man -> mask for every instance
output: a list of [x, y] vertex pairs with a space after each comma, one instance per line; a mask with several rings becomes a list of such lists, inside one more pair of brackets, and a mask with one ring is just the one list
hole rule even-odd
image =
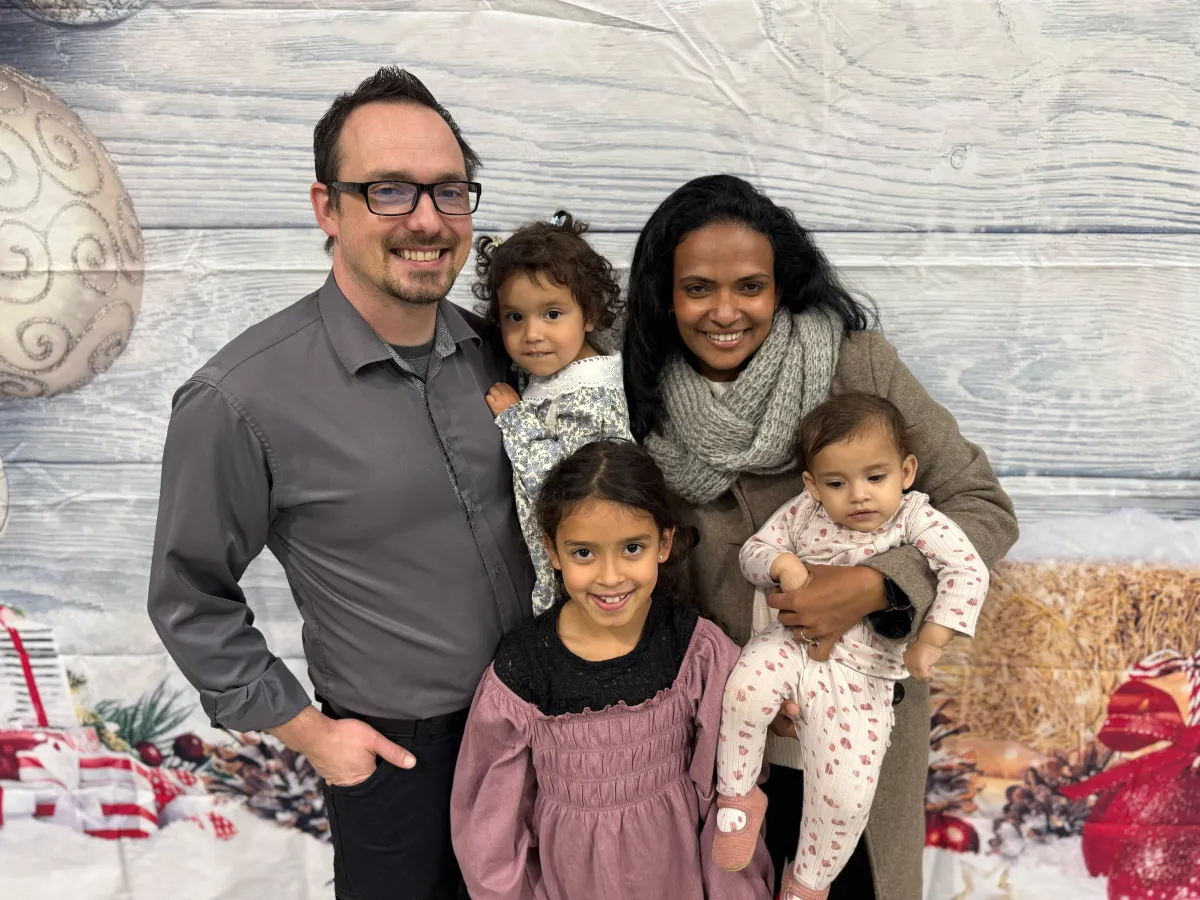
[[[449, 795], [467, 707], [502, 634], [529, 616], [532, 573], [515, 514], [511, 471], [484, 395], [509, 367], [498, 334], [445, 298], [468, 255], [480, 186], [472, 180], [479, 161], [449, 115], [415, 76], [386, 67], [334, 103], [314, 130], [316, 177], [310, 199], [332, 255], [332, 271], [323, 288], [236, 337], [176, 392], [164, 453], [161, 494], [148, 604], [156, 629], [214, 723], [236, 731], [265, 730], [307, 756], [323, 779], [335, 851], [335, 883], [338, 900], [465, 898], [449, 839]], [[305, 654], [320, 711], [256, 629], [238, 579], [265, 545], [282, 564], [303, 617]]]

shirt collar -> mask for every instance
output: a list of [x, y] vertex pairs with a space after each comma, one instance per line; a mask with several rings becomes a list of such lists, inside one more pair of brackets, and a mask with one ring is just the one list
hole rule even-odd
[[[331, 271], [319, 293], [318, 302], [323, 322], [337, 356], [350, 374], [356, 374], [364, 365], [391, 359], [388, 347], [347, 298], [336, 282]], [[434, 351], [442, 358], [452, 355], [458, 343], [471, 339], [480, 344], [480, 338], [451, 301], [444, 299], [439, 301], [434, 340]]]

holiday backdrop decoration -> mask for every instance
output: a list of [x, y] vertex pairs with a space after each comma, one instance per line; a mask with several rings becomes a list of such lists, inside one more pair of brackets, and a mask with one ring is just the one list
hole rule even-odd
[[27, 820], [59, 825], [76, 832], [103, 839], [145, 839], [176, 821], [188, 820], [226, 841], [236, 835], [238, 829], [215, 808], [221, 798], [208, 790], [207, 783], [191, 766], [164, 766], [162, 753], [152, 740], [179, 725], [190, 711], [178, 709], [178, 693], [167, 697], [164, 683], [129, 707], [108, 701], [88, 710], [75, 700], [86, 679], [71, 677], [61, 659], [53, 628], [33, 621], [14, 608], [0, 605], [0, 823]]
[[[1140, 673], [1200, 648], [1200, 522], [1175, 524], [1127, 509], [1136, 504], [1171, 518], [1197, 516], [1197, 446], [1187, 413], [1197, 370], [1195, 223], [1196, 170], [1193, 1], [1131, 3], [1052, 0], [1043, 4], [858, 2], [800, 5], [779, 0], [701, 4], [560, 4], [534, 24], [555, 34], [543, 53], [529, 54], [530, 19], [499, 9], [455, 16], [441, 0], [398, 3], [97, 0], [0, 0], [0, 61], [44, 78], [117, 155], [164, 276], [147, 286], [164, 314], [140, 317], [137, 344], [98, 385], [47, 401], [27, 403], [93, 377], [129, 339], [127, 329], [90, 365], [102, 328], [82, 329], [141, 274], [137, 222], [121, 194], [109, 172], [101, 144], [48, 90], [10, 70], [0, 70], [0, 448], [13, 479], [12, 520], [0, 547], [0, 599], [56, 630], [79, 723], [70, 728], [0, 726], [0, 895], [29, 900], [156, 898], [167, 884], [173, 900], [266, 896], [332, 900], [332, 843], [313, 766], [267, 735], [231, 734], [213, 725], [155, 637], [144, 608], [153, 526], [153, 474], [174, 388], [240, 329], [319, 286], [327, 267], [307, 204], [312, 126], [333, 96], [368, 74], [364, 60], [402, 58], [488, 149], [487, 230], [504, 231], [548, 210], [544, 199], [567, 190], [599, 228], [598, 244], [624, 272], [646, 214], [690, 172], [737, 170], [795, 212], [851, 282], [879, 301], [882, 326], [919, 379], [986, 451], [1014, 497], [1023, 537], [995, 579], [977, 639], [948, 649], [934, 700], [926, 803], [925, 900], [1200, 900], [1182, 873], [1195, 864], [1187, 672]], [[247, 572], [246, 595], [272, 645], [304, 681], [300, 630], [279, 565], [270, 559]], [[181, 807], [211, 804], [238, 832], [220, 842], [205, 815], [171, 821]], [[99, 758], [86, 786], [69, 778], [84, 758]], [[685, 44], [713, 65], [678, 65]], [[117, 840], [88, 831], [143, 830], [147, 834]], [[465, 273], [454, 297], [468, 300]]]
[[[1132, 668], [1130, 679], [1113, 693], [1098, 741], [1126, 755], [1151, 750], [1061, 790], [1068, 799], [1098, 798], [1082, 830], [1084, 860], [1091, 875], [1107, 875], [1109, 900], [1200, 897], [1200, 649], [1187, 656], [1171, 650], [1158, 651]], [[1179, 673], [1185, 676], [1189, 694], [1186, 718], [1182, 717], [1175, 697], [1149, 681]]]
[[117, 22], [130, 16], [146, 6], [148, 0], [15, 0], [17, 6], [35, 19], [56, 24], [79, 26], [96, 25]]
[[0, 744], [16, 747], [17, 780], [0, 779], [0, 820], [34, 819], [102, 839], [147, 839], [174, 822], [189, 821], [224, 841], [236, 836], [237, 828], [216, 808], [218, 799], [208, 792], [201, 779], [187, 770], [153, 768], [126, 755], [83, 744], [76, 734], [32, 730], [27, 732], [0, 732]]
[[926, 794], [926, 879], [939, 887], [932, 896], [969, 900], [1063, 896], [1085, 900], [1200, 900], [1200, 607], [1200, 568], [1126, 562], [1059, 560], [1017, 561], [1000, 563], [974, 640], [951, 643], [935, 676], [930, 765]]
[[66, 670], [60, 658], [55, 636], [51, 628], [29, 620], [8, 607], [0, 605], [0, 728], [20, 728], [29, 727], [67, 729], [75, 728], [78, 723]]
[[[930, 749], [930, 764], [927, 776], [925, 805], [926, 811], [926, 846], [942, 848], [958, 852], [977, 852], [980, 846], [978, 832], [964, 817], [978, 810], [974, 798], [979, 791], [978, 770], [974, 752], [957, 753], [949, 747], [952, 738], [970, 731], [968, 724], [955, 725], [948, 712], [955, 702], [949, 698], [937, 698], [931, 718]], [[942, 692], [934, 686], [931, 692], [935, 698]]]
[[958, 720], [970, 723], [972, 740], [1003, 741], [1033, 754], [1081, 748], [1097, 737], [1110, 697], [1133, 665], [1163, 647], [1191, 647], [1200, 639], [1200, 569], [1128, 563], [1049, 561], [1004, 563], [983, 610], [974, 642], [953, 642], [942, 659], [940, 685], [955, 699]]
[[9, 66], [0, 65], [0, 250], [0, 397], [48, 397], [79, 387], [107, 369], [126, 346], [142, 304], [143, 248], [140, 227], [131, 201], [105, 149], [86, 124], [43, 84]]

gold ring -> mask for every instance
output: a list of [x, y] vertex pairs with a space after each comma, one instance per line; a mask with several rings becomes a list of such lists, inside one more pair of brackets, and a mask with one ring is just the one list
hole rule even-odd
[[804, 642], [811, 645], [818, 643], [818, 641], [808, 637], [805, 633], [803, 627], [797, 629], [800, 637]]

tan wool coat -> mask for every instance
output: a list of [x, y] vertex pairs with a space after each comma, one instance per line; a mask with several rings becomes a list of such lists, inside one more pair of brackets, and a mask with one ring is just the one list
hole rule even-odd
[[[879, 331], [854, 332], [843, 340], [830, 395], [858, 390], [885, 397], [897, 406], [911, 428], [919, 470], [913, 488], [929, 495], [935, 508], [947, 514], [962, 528], [990, 569], [1005, 555], [1019, 534], [1012, 504], [997, 480], [983, 451], [962, 437], [953, 416], [930, 397]], [[929, 751], [930, 711], [928, 686], [908, 678], [903, 701], [895, 708], [896, 722], [865, 833], [877, 900], [919, 900], [922, 896], [922, 856], [925, 832], [923, 802]], [[692, 554], [691, 579], [702, 613], [716, 622], [740, 645], [750, 638], [753, 588], [740, 573], [738, 556], [741, 545], [787, 501], [804, 490], [800, 471], [768, 476], [742, 475], [731, 489], [713, 501], [691, 508], [691, 521], [700, 530], [700, 543]], [[920, 625], [934, 598], [937, 579], [916, 547], [904, 546], [874, 558], [869, 565], [889, 576], [909, 597], [915, 608], [914, 631]]]

